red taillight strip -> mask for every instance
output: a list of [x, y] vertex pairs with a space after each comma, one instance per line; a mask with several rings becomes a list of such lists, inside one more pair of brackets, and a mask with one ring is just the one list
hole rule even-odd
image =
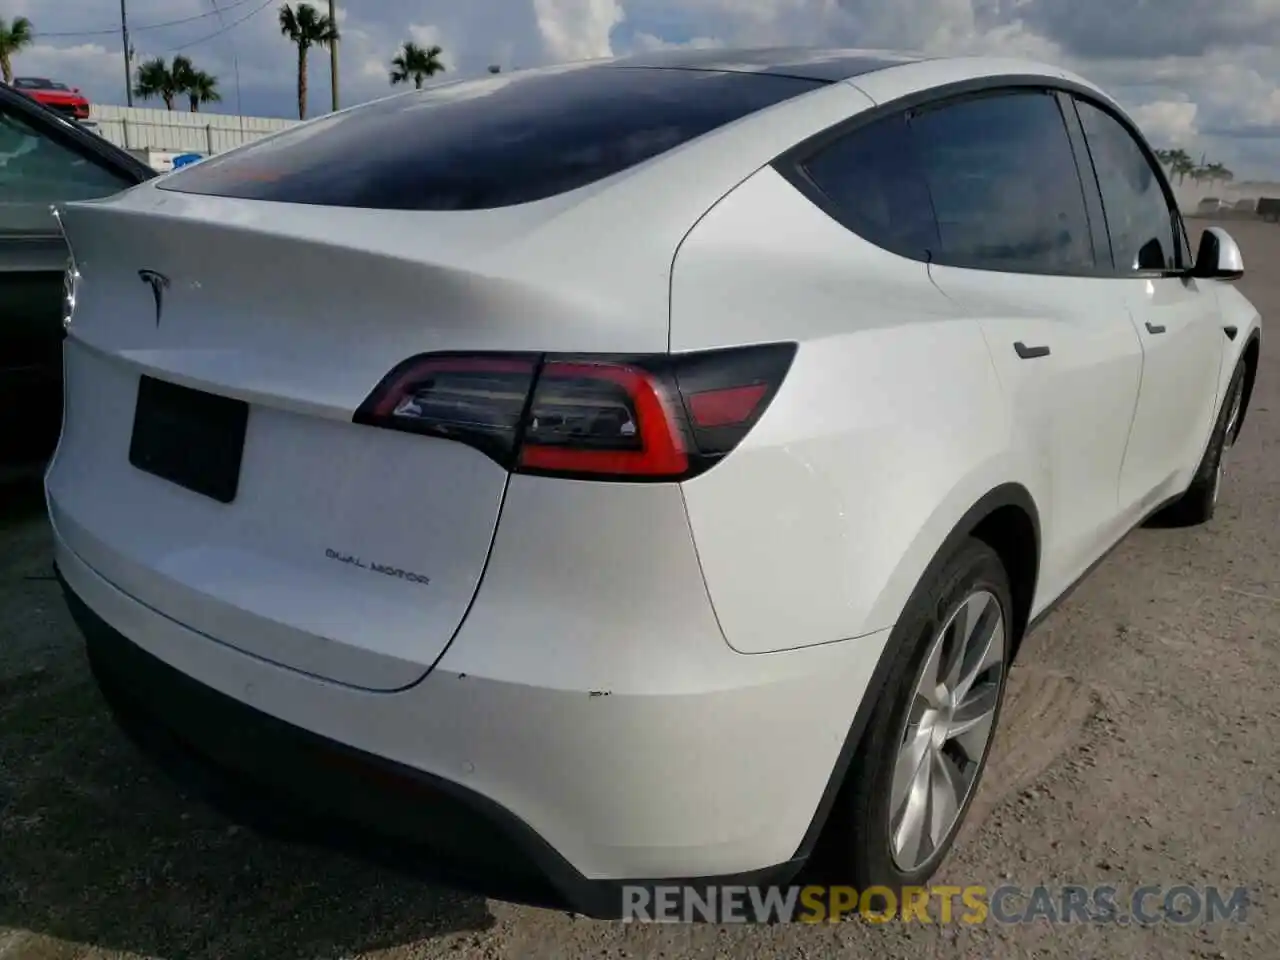
[[518, 462], [521, 469], [570, 473], [646, 476], [678, 476], [687, 471], [689, 465], [680, 430], [669, 404], [654, 378], [646, 372], [633, 367], [615, 364], [552, 361], [545, 364], [534, 392], [535, 407], [538, 392], [548, 381], [558, 378], [583, 378], [605, 380], [621, 386], [628, 394], [634, 406], [642, 449], [638, 451], [587, 450], [531, 443], [527, 438], [521, 448]]

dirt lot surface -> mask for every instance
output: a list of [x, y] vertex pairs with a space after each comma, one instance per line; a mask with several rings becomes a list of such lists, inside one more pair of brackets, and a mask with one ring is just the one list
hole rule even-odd
[[[846, 923], [765, 927], [604, 923], [454, 893], [324, 851], [260, 839], [177, 794], [116, 732], [90, 683], [75, 632], [51, 573], [49, 541], [38, 492], [4, 491], [0, 515], [0, 959], [130, 957], [209, 958], [376, 957], [742, 957], [1153, 957], [1280, 958], [1280, 682], [1280, 368], [1273, 333], [1264, 347], [1258, 389], [1226, 482], [1220, 515], [1206, 529], [1136, 531], [1026, 643], [1014, 672], [1002, 730], [975, 809], [938, 881], [960, 885], [1112, 884], [1123, 892], [1145, 884], [1247, 886], [1252, 898], [1243, 922], [1150, 926]], [[1252, 271], [1241, 284], [1266, 317], [1280, 308], [1280, 226], [1231, 222]]]

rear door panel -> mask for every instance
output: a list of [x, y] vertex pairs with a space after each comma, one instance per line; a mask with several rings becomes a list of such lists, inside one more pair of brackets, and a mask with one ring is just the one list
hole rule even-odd
[[1052, 596], [1075, 580], [1122, 532], [1117, 528], [1119, 477], [1137, 401], [1142, 368], [1142, 349], [1114, 280], [1003, 274], [934, 266], [930, 271], [940, 288], [980, 321], [1009, 406], [1012, 445], [1047, 457], [1052, 484], [1052, 502], [1042, 519], [1045, 546], [1040, 579], [1045, 595]]
[[911, 113], [913, 141], [937, 214], [939, 235], [929, 274], [938, 287], [981, 324], [1009, 406], [1012, 449], [1045, 458], [1051, 482], [1050, 502], [1040, 506], [1044, 545], [1040, 578], [1040, 595], [1054, 597], [1082, 574], [1120, 535], [1119, 478], [1139, 391], [1143, 355], [1120, 284], [1105, 275], [1109, 257], [1097, 220], [1098, 207], [1080, 174], [1079, 154], [1060, 97], [1034, 88], [1010, 88], [932, 104]]

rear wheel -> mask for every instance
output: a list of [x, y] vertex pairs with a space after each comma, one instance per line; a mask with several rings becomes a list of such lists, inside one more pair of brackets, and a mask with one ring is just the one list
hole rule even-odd
[[1243, 411], [1244, 397], [1245, 366], [1242, 361], [1237, 366], [1228, 385], [1227, 392], [1207, 448], [1195, 475], [1186, 493], [1157, 516], [1156, 522], [1171, 526], [1191, 526], [1208, 522], [1215, 513], [1231, 449], [1237, 437]]
[[936, 870], [952, 844], [979, 784], [999, 717], [1012, 645], [1009, 580], [997, 554], [985, 542], [968, 539], [913, 597], [890, 638], [896, 652], [884, 690], [872, 716], [813, 863], [813, 872], [827, 883], [851, 884], [860, 891], [878, 885], [894, 890], [924, 883]]

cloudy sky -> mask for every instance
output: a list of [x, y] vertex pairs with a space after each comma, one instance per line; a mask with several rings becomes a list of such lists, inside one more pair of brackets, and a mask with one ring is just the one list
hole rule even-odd
[[[1158, 146], [1177, 146], [1225, 163], [1241, 178], [1280, 176], [1280, 0], [339, 0], [341, 89], [343, 105], [389, 93], [386, 63], [402, 40], [441, 44], [451, 75], [475, 75], [497, 62], [505, 69], [678, 45], [812, 44], [888, 48], [940, 53], [994, 53], [1029, 56], [1070, 67], [1103, 85], [1125, 103]], [[127, 0], [132, 39], [138, 57], [184, 53], [221, 79], [224, 112], [296, 117], [294, 48], [278, 33], [276, 0]], [[0, 17], [29, 16], [42, 37], [14, 64], [19, 74], [51, 75], [79, 86], [98, 102], [125, 102], [117, 0], [0, 0]], [[310, 68], [313, 110], [326, 108], [329, 98], [328, 56], [319, 51]]]

